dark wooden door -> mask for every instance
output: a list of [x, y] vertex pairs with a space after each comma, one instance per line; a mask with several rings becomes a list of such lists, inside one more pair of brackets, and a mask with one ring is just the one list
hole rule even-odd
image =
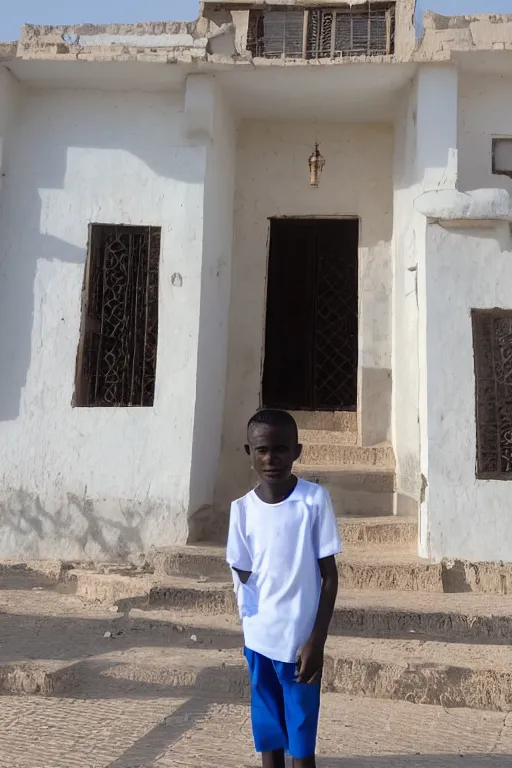
[[358, 220], [276, 219], [271, 222], [270, 250], [268, 272], [264, 370], [262, 400], [265, 407], [285, 408], [291, 410], [341, 410], [355, 409], [357, 400], [358, 310]]

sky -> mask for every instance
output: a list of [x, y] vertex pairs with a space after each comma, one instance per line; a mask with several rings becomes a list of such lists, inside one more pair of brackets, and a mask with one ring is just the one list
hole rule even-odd
[[[97, 23], [121, 22], [190, 20], [195, 19], [198, 13], [199, 0], [146, 0], [142, 3], [133, 0], [61, 0], [0, 0], [0, 41], [15, 40], [23, 23], [44, 24], [76, 24], [84, 22]], [[419, 12], [426, 8], [445, 14], [492, 13], [512, 13], [512, 0], [418, 0]]]

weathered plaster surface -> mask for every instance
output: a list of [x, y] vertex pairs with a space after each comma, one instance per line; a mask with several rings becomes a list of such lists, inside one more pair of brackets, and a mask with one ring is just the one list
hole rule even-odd
[[15, 129], [15, 123], [19, 97], [19, 87], [17, 82], [7, 69], [0, 66], [0, 207], [2, 189], [9, 165], [9, 153], [10, 145]]
[[479, 189], [464, 193], [459, 191], [447, 189], [445, 190], [433, 190], [425, 193], [417, 198], [414, 203], [415, 208], [427, 218], [444, 222], [464, 221], [473, 222], [502, 220], [503, 221], [512, 221], [512, 200], [508, 192], [503, 189]]
[[15, 58], [17, 49], [17, 42], [0, 42], [0, 62], [10, 60]]
[[428, 11], [424, 15], [424, 35], [416, 55], [419, 60], [430, 60], [441, 59], [443, 55], [452, 52], [459, 52], [491, 50], [512, 50], [512, 15], [498, 14], [486, 15], [444, 16]]
[[211, 540], [215, 535], [215, 518], [213, 512], [214, 491], [219, 471], [227, 365], [228, 329], [231, 280], [231, 261], [233, 234], [236, 140], [236, 128], [230, 107], [214, 77], [203, 75], [190, 75], [187, 81], [186, 109], [189, 136], [198, 138], [202, 133], [206, 144], [206, 163], [204, 185], [201, 292], [197, 349], [197, 375], [195, 385], [195, 403], [193, 445], [191, 465], [189, 519], [189, 540]]
[[[487, 51], [512, 49], [512, 16], [500, 15], [487, 15], [448, 17], [430, 12], [425, 13], [423, 40], [417, 45], [414, 23], [415, 0], [396, 0], [395, 51], [391, 57], [355, 57], [316, 61], [252, 59], [246, 47], [249, 10], [241, 10], [239, 0], [226, 0], [222, 3], [214, 2], [203, 3], [199, 19], [194, 22], [154, 22], [138, 24], [82, 25], [57, 27], [25, 25], [15, 50], [8, 46], [0, 55], [24, 60], [43, 59], [98, 61], [139, 61], [169, 63], [209, 63], [218, 66], [246, 65], [249, 61], [258, 66], [338, 66], [354, 61], [379, 63], [413, 61], [447, 61], [455, 54], [474, 50]], [[338, 4], [338, 0], [294, 0], [297, 7]], [[276, 0], [275, 5], [291, 5], [287, 0]], [[251, 6], [266, 5], [262, 0], [256, 0]], [[364, 4], [365, 0], [354, 0], [353, 5]]]
[[451, 67], [426, 67], [421, 68], [412, 86], [404, 95], [395, 130], [393, 270], [393, 440], [397, 464], [396, 481], [398, 513], [412, 513], [419, 503], [421, 508], [420, 533], [420, 551], [424, 554], [427, 541], [428, 491], [428, 453], [422, 449], [427, 436], [426, 343], [426, 309], [425, 290], [426, 256], [425, 248], [426, 218], [414, 206], [414, 201], [428, 190], [455, 189], [457, 177], [457, 71]]
[[131, 60], [173, 62], [178, 61], [189, 62], [195, 59], [206, 58], [207, 36], [210, 26], [203, 18], [196, 22], [188, 23], [182, 22], [134, 24], [130, 25], [115, 24], [109, 25], [43, 26], [23, 25], [16, 53], [18, 58], [27, 60], [31, 59], [88, 60], [100, 60], [127, 61]]
[[418, 281], [418, 262], [424, 229], [424, 222], [411, 211], [412, 201], [421, 189], [420, 182], [421, 175], [416, 168], [416, 125], [418, 106], [418, 84], [415, 82], [404, 92], [395, 127], [393, 203], [393, 320], [392, 328], [393, 382], [392, 414], [393, 439], [396, 461], [397, 514], [417, 511], [421, 484], [420, 461], [419, 415]]
[[475, 480], [476, 456], [475, 393], [471, 320], [470, 313], [472, 308], [512, 307], [512, 239], [508, 222], [495, 222], [493, 228], [454, 228], [446, 221], [443, 226], [430, 224], [427, 231], [427, 284], [428, 426], [429, 501], [428, 524], [428, 555], [438, 558], [449, 557], [485, 561], [512, 561], [512, 517], [510, 513], [511, 485], [507, 482]]
[[459, 187], [462, 191], [489, 187], [500, 187], [512, 193], [512, 179], [504, 175], [492, 175], [492, 138], [498, 136], [512, 137], [512, 75], [478, 75], [474, 73], [462, 73], [460, 80], [459, 105], [459, 154], [460, 158]]
[[[197, 349], [200, 324], [204, 190], [207, 155], [205, 144], [188, 140], [185, 132], [182, 94], [156, 94], [26, 90], [22, 95], [15, 128], [7, 142], [0, 216], [0, 461], [0, 556], [109, 558], [131, 555], [154, 544], [182, 543], [187, 539], [196, 383], [198, 374]], [[160, 225], [162, 229], [158, 355], [155, 403], [154, 408], [71, 408], [89, 222]], [[171, 280], [173, 273], [181, 275], [181, 282]]]
[[[268, 248], [269, 216], [351, 216], [360, 218], [361, 226], [359, 277], [360, 283], [360, 376], [359, 399], [363, 443], [377, 442], [390, 436], [391, 416], [391, 259], [390, 248], [392, 217], [392, 127], [379, 124], [355, 125], [244, 121], [239, 130], [235, 202], [235, 243], [233, 257], [229, 336], [228, 373], [224, 419], [221, 473], [216, 496], [217, 505], [224, 509], [231, 500], [248, 489], [249, 467], [243, 449], [246, 421], [259, 406], [265, 305], [265, 288]], [[316, 139], [328, 161], [318, 190], [309, 186], [307, 160]]]

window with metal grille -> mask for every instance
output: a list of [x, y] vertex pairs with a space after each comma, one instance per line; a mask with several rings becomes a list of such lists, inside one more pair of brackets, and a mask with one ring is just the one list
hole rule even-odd
[[495, 310], [472, 310], [474, 356], [476, 389], [475, 393], [476, 399], [477, 457], [476, 477], [483, 479], [512, 480], [512, 310], [493, 309]]
[[271, 58], [301, 58], [314, 59], [352, 56], [391, 55], [394, 51], [395, 3], [370, 2], [366, 5], [315, 8], [298, 11], [294, 8], [270, 8], [250, 12], [247, 48], [253, 56]]
[[90, 228], [89, 247], [84, 284], [81, 337], [78, 351], [75, 406], [152, 406], [154, 399], [158, 326], [158, 293], [161, 229], [157, 227], [140, 227], [94, 224]]

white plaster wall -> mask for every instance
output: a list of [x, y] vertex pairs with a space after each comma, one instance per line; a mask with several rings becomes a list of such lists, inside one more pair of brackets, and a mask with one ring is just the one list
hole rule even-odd
[[426, 449], [428, 413], [426, 338], [427, 330], [426, 281], [427, 260], [425, 247], [426, 235], [426, 219], [415, 210], [414, 200], [428, 189], [455, 189], [457, 177], [457, 133], [458, 77], [455, 68], [427, 66], [420, 68], [414, 81], [404, 94], [401, 108], [397, 116], [395, 136], [393, 270], [393, 437], [397, 464], [396, 475], [396, 513], [401, 514], [415, 514], [420, 506], [420, 526], [419, 549], [424, 556], [427, 549], [428, 483], [428, 453]]
[[[109, 558], [130, 555], [156, 543], [163, 545], [186, 541], [201, 289], [203, 195], [206, 147], [189, 143], [183, 129], [182, 95], [117, 92], [24, 91], [13, 141], [9, 144], [8, 173], [4, 180], [0, 228], [0, 556]], [[156, 393], [154, 408], [72, 409], [84, 265], [89, 222], [162, 226], [159, 332]], [[182, 274], [182, 288], [171, 285], [172, 273]]]
[[12, 136], [14, 129], [16, 112], [18, 104], [18, 83], [7, 69], [0, 65], [0, 206], [1, 204], [1, 192], [4, 178], [8, 171], [8, 142], [12, 141]]
[[427, 231], [428, 391], [429, 512], [428, 517], [429, 555], [433, 557], [465, 558], [477, 561], [512, 561], [511, 487], [509, 482], [475, 479], [476, 455], [475, 392], [471, 318], [471, 308], [512, 308], [512, 239], [508, 223], [497, 223], [490, 228], [450, 229], [431, 223]]
[[497, 136], [504, 136], [512, 138], [512, 76], [507, 77], [498, 75], [477, 76], [473, 73], [465, 73], [460, 76], [459, 106], [459, 189], [464, 190], [498, 187], [512, 192], [512, 179], [504, 175], [492, 175], [492, 137]]
[[200, 312], [197, 357], [196, 401], [190, 491], [190, 509], [189, 536], [191, 540], [211, 539], [216, 533], [216, 522], [213, 512], [213, 497], [219, 470], [227, 369], [228, 330], [232, 261], [236, 143], [236, 127], [229, 103], [225, 99], [221, 89], [212, 78], [209, 86], [212, 90], [212, 137], [206, 140], [207, 153], [204, 192], [203, 244]]
[[420, 175], [416, 167], [417, 134], [418, 85], [416, 81], [404, 92], [395, 128], [394, 177], [393, 260], [393, 439], [396, 461], [397, 514], [413, 513], [419, 502], [421, 485], [419, 415], [419, 355], [418, 338], [419, 328], [418, 305], [418, 267], [425, 235], [425, 219], [416, 212], [413, 205], [415, 197], [421, 193]]
[[[244, 121], [239, 128], [235, 199], [235, 241], [233, 257], [229, 337], [227, 393], [224, 412], [223, 451], [216, 501], [218, 509], [225, 509], [231, 500], [247, 490], [249, 483], [249, 468], [243, 449], [246, 422], [260, 403], [260, 393], [268, 246], [269, 216], [353, 216], [361, 219], [360, 252], [360, 403], [363, 438], [367, 442], [384, 440], [390, 435], [391, 411], [391, 266], [390, 246], [392, 218], [392, 170], [393, 134], [391, 126], [379, 124], [326, 124]], [[320, 142], [326, 165], [319, 189], [309, 186], [308, 158], [316, 139]]]

